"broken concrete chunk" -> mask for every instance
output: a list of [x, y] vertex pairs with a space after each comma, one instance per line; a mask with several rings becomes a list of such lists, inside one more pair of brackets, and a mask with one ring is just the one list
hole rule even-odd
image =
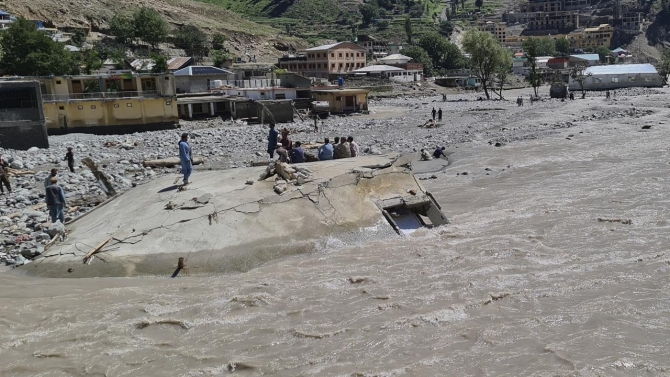
[[210, 200], [212, 196], [210, 193], [206, 193], [199, 197], [195, 200], [196, 203], [205, 204], [207, 204]]

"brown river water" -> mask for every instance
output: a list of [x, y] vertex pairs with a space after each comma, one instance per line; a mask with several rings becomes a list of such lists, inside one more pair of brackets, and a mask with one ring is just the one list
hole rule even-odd
[[[39, 279], [7, 274], [0, 275], [0, 376], [447, 376], [670, 376], [670, 253], [669, 247], [670, 163], [667, 96], [650, 105], [653, 115], [586, 121], [536, 140], [514, 142], [499, 149], [477, 140], [458, 149], [451, 166], [434, 180], [423, 181], [436, 197], [453, 224], [403, 237], [358, 244], [331, 239], [318, 252], [275, 261], [242, 274], [174, 278]], [[548, 118], [562, 116], [559, 111], [542, 115]], [[654, 125], [649, 131], [640, 130], [644, 124]]]

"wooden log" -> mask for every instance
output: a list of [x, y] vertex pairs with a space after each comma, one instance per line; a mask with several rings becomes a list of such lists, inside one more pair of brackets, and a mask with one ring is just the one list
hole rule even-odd
[[35, 174], [35, 172], [30, 170], [21, 170], [9, 168], [7, 168], [7, 174], [13, 176], [33, 175]]
[[[180, 159], [177, 157], [173, 157], [169, 158], [152, 160], [146, 160], [142, 162], [145, 167], [167, 167], [169, 168], [181, 165], [180, 164]], [[192, 163], [194, 165], [199, 165], [204, 163], [205, 159], [202, 157], [194, 157]]]
[[111, 239], [112, 241], [112, 236], [108, 238], [102, 242], [86, 254], [83, 259], [83, 263], [86, 264], [94, 254], [98, 253]]

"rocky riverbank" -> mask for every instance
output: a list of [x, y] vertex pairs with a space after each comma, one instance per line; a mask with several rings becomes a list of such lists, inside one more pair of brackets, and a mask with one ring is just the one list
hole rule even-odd
[[[195, 156], [205, 157], [206, 163], [195, 168], [194, 180], [201, 169], [216, 170], [245, 167], [267, 161], [267, 126], [217, 119], [182, 121], [181, 129], [122, 135], [103, 136], [79, 134], [50, 137], [51, 147], [47, 150], [34, 148], [28, 151], [0, 150], [13, 169], [34, 171], [34, 173], [11, 178], [13, 192], [0, 197], [0, 264], [21, 265], [44, 252], [45, 245], [62, 230], [50, 223], [44, 199], [44, 181], [52, 168], [58, 168], [59, 183], [63, 186], [68, 200], [66, 222], [85, 214], [108, 198], [93, 173], [80, 162], [84, 157], [90, 157], [108, 177], [116, 191], [120, 193], [158, 177], [170, 174], [178, 178], [178, 168], [152, 168], [143, 166], [143, 161], [176, 156], [179, 134], [189, 132]], [[638, 118], [646, 114], [646, 110], [638, 108], [620, 108], [626, 101], [661, 93], [657, 90], [632, 89], [618, 92], [613, 101], [606, 102], [599, 94], [590, 94], [586, 101], [546, 100], [520, 107], [511, 101], [479, 101], [480, 93], [450, 95], [445, 103], [440, 96], [379, 99], [370, 101], [370, 114], [328, 118], [319, 122], [316, 132], [313, 121], [296, 119], [295, 123], [279, 125], [290, 130], [292, 140], [310, 144], [320, 143], [325, 137], [352, 136], [366, 154], [379, 154], [392, 151], [412, 154], [423, 148], [446, 146], [452, 154], [470, 143], [487, 143], [492, 147], [500, 147], [516, 141], [540, 138], [555, 134], [580, 122], [606, 118]], [[442, 109], [445, 117], [438, 128], [420, 128], [429, 118], [433, 107]], [[63, 160], [67, 147], [73, 147], [75, 154], [75, 172], [70, 174]], [[518, 95], [529, 95], [530, 89], [505, 93], [512, 100]], [[593, 107], [594, 103], [611, 109]]]

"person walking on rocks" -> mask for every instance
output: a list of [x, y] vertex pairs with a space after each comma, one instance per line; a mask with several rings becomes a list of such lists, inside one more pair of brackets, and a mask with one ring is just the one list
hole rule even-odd
[[325, 138], [324, 143], [318, 150], [318, 156], [319, 160], [323, 161], [328, 160], [332, 160], [334, 156], [334, 150], [333, 146], [330, 142], [329, 138]]
[[5, 186], [10, 194], [12, 191], [8, 176], [8, 169], [9, 165], [1, 156], [0, 159], [0, 193], [4, 194], [4, 188]]
[[51, 185], [51, 178], [56, 177], [58, 172], [58, 170], [54, 168], [50, 170], [50, 175], [47, 176], [44, 181], [44, 185], [45, 189], [50, 185]]
[[72, 147], [68, 147], [67, 150], [64, 160], [67, 160], [69, 171], [70, 169], [70, 172], [74, 173], [74, 158], [73, 149]]
[[350, 145], [351, 158], [352, 157], [356, 157], [360, 155], [360, 153], [359, 146], [354, 141], [353, 137], [351, 136], [350, 135], [347, 139], [347, 140]]
[[274, 154], [276, 147], [278, 143], [278, 132], [275, 128], [275, 124], [270, 122], [269, 126], [270, 130], [269, 129], [268, 140], [268, 153], [270, 157], [270, 159], [274, 158]]
[[64, 191], [61, 186], [57, 185], [58, 179], [55, 177], [51, 177], [50, 181], [50, 185], [46, 189], [46, 201], [49, 211], [51, 222], [54, 223], [58, 220], [60, 220], [62, 224], [65, 224], [64, 210], [63, 210], [66, 204], [66, 200]]
[[184, 185], [189, 184], [189, 178], [193, 170], [192, 159], [192, 150], [188, 141], [188, 134], [183, 132], [180, 142], [178, 143], [179, 147], [179, 152], [181, 168], [181, 172], [184, 176], [183, 181]]
[[432, 119], [435, 120], [436, 118], [436, 116], [437, 112], [435, 108], [433, 107], [431, 114], [432, 112]]
[[441, 106], [438, 111], [438, 121], [442, 122], [440, 121], [442, 121], [443, 112], [441, 108]]
[[292, 148], [289, 152], [290, 159], [292, 164], [299, 163], [304, 163], [305, 161], [305, 157], [303, 148], [300, 146], [302, 145], [300, 141], [296, 141], [294, 148]]

